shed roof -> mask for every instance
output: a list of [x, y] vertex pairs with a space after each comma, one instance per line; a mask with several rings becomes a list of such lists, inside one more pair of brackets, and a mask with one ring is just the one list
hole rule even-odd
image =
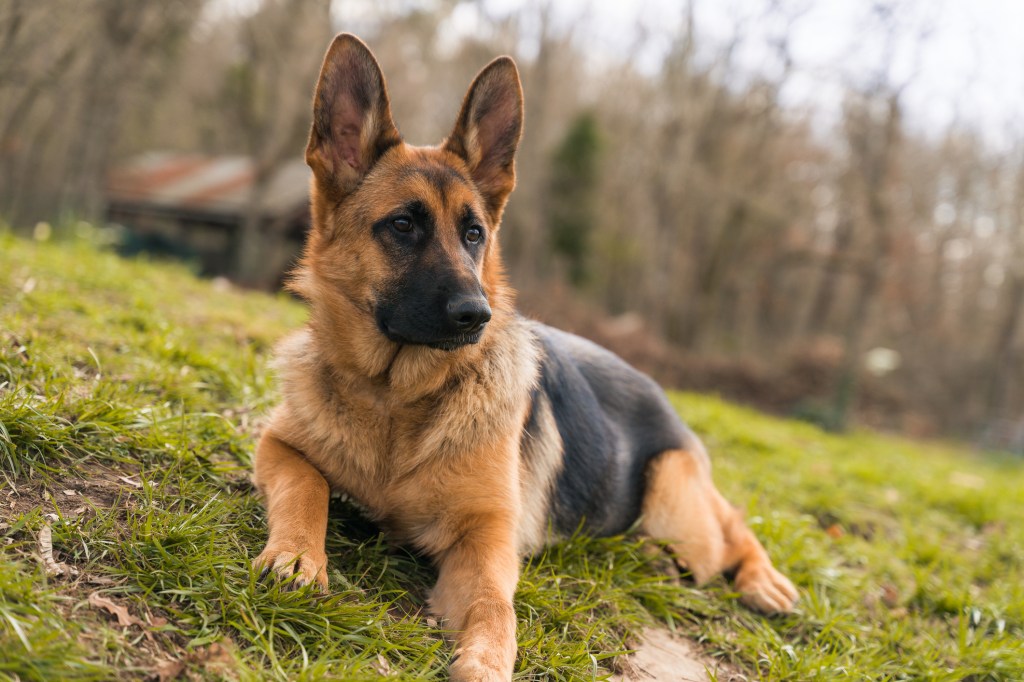
[[[107, 198], [113, 204], [150, 205], [161, 209], [227, 215], [241, 215], [250, 201], [254, 176], [252, 159], [245, 156], [217, 156], [172, 152], [149, 152], [132, 158], [116, 166], [107, 178]], [[282, 164], [271, 179], [268, 188], [258, 199], [261, 210], [268, 218], [286, 215], [308, 206], [311, 171], [301, 159], [291, 159]]]

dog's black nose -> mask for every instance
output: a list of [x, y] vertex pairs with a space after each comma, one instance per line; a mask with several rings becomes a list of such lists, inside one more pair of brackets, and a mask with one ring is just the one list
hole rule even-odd
[[478, 295], [464, 295], [452, 297], [447, 304], [447, 310], [449, 319], [455, 328], [461, 333], [473, 333], [480, 330], [491, 318], [491, 310], [485, 298]]

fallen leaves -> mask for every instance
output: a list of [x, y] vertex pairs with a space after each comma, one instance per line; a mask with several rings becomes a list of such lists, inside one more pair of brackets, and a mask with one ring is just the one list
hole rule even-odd
[[160, 682], [170, 682], [177, 679], [191, 667], [200, 668], [199, 675], [188, 674], [188, 679], [207, 679], [209, 675], [201, 673], [211, 673], [215, 676], [223, 678], [234, 678], [233, 672], [236, 667], [235, 659], [232, 654], [233, 644], [230, 640], [224, 640], [196, 650], [191, 652], [181, 659], [164, 661], [155, 667], [150, 678]]
[[167, 624], [167, 620], [163, 618], [150, 616], [149, 623], [131, 614], [125, 606], [118, 604], [97, 592], [91, 592], [88, 597], [88, 603], [95, 608], [103, 610], [115, 617], [119, 625], [123, 627], [138, 626], [148, 640], [153, 641], [151, 628], [160, 627]]
[[104, 610], [116, 617], [118, 624], [124, 627], [135, 625], [145, 628], [147, 624], [137, 617], [131, 615], [128, 611], [126, 607], [117, 604], [111, 600], [103, 596], [97, 592], [93, 592], [88, 596], [88, 601], [91, 606]]
[[[237, 666], [235, 657], [232, 652], [234, 644], [229, 640], [224, 640], [192, 651], [180, 658], [172, 660], [162, 660], [155, 663], [147, 679], [163, 682], [170, 682], [186, 675], [187, 679], [207, 679], [210, 673], [219, 678], [234, 678], [233, 672]], [[166, 625], [167, 619], [148, 615], [149, 623], [132, 614], [126, 606], [119, 604], [97, 591], [88, 595], [88, 604], [113, 616], [120, 627], [139, 627], [148, 641], [154, 642], [152, 629]]]
[[[191, 668], [199, 668], [202, 672], [211, 673], [218, 677], [231, 677], [236, 667], [235, 658], [232, 654], [232, 643], [228, 640], [222, 643], [217, 642], [195, 650], [178, 659], [157, 661], [148, 678], [157, 682], [170, 682], [179, 678]], [[152, 629], [166, 625], [166, 619], [149, 615], [149, 623], [129, 612], [128, 608], [97, 592], [88, 595], [88, 603], [93, 607], [103, 611], [114, 617], [120, 627], [139, 627], [149, 642], [154, 640]], [[196, 679], [206, 679], [208, 675], [200, 674]], [[187, 679], [193, 679], [190, 672]]]
[[162, 662], [155, 667], [153, 674], [158, 682], [169, 682], [177, 678], [186, 669], [186, 663], [182, 660], [170, 660]]

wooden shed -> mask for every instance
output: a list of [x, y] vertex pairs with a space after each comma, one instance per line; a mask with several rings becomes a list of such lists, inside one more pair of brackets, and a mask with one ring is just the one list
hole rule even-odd
[[264, 191], [254, 197], [252, 160], [244, 156], [212, 156], [172, 152], [151, 152], [130, 159], [114, 168], [107, 181], [107, 216], [109, 221], [124, 226], [126, 234], [122, 249], [129, 254], [142, 252], [177, 257], [193, 262], [202, 275], [232, 277], [236, 271], [243, 222], [252, 202], [257, 202], [261, 226], [261, 269], [252, 283], [265, 288], [275, 288], [300, 252], [309, 224], [309, 187], [311, 172], [301, 159], [290, 160], [276, 170]]

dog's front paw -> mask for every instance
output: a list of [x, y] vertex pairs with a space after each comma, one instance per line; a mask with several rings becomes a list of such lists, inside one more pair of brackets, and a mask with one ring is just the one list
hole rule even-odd
[[798, 591], [791, 581], [767, 561], [742, 565], [735, 576], [735, 585], [741, 596], [740, 601], [749, 607], [766, 614], [787, 613], [791, 612], [799, 596]]
[[298, 589], [309, 584], [316, 584], [321, 591], [327, 592], [328, 580], [326, 570], [327, 559], [325, 553], [309, 550], [300, 553], [268, 547], [253, 561], [253, 566], [259, 569], [261, 581], [273, 573], [279, 580], [289, 580], [286, 589]]
[[512, 676], [512, 670], [505, 667], [494, 649], [486, 651], [476, 647], [458, 649], [449, 669], [451, 682], [508, 682]]

